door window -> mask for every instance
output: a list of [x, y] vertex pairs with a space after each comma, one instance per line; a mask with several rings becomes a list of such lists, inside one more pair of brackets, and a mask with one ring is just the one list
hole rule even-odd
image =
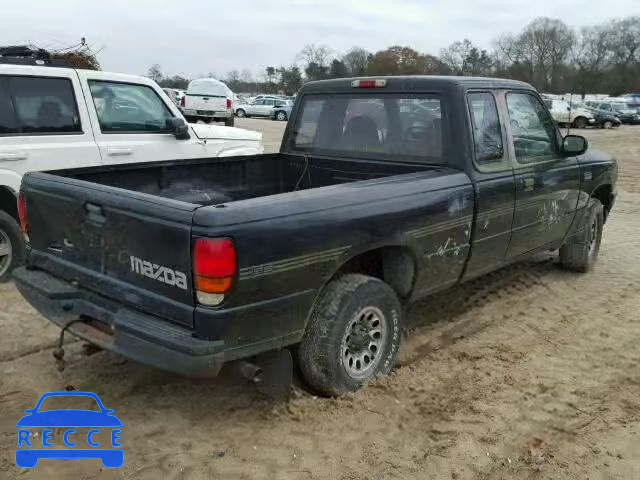
[[476, 162], [480, 166], [499, 168], [508, 167], [503, 160], [504, 154], [503, 140], [496, 102], [494, 96], [488, 92], [479, 92], [468, 94], [468, 106], [471, 118], [474, 141]]
[[509, 115], [516, 159], [521, 164], [526, 164], [549, 160], [559, 152], [558, 145], [557, 130], [553, 121], [541, 102], [533, 95], [525, 93], [508, 93], [507, 98], [507, 104]]
[[[8, 88], [3, 88], [4, 94], [0, 94], [0, 124], [10, 122], [18, 122], [3, 133], [25, 135], [44, 134], [48, 135], [81, 133], [82, 131], [72, 84], [70, 80], [62, 78], [18, 76], [9, 76], [4, 80]], [[14, 105], [12, 109], [8, 108], [10, 103]], [[0, 134], [4, 128], [0, 125]], [[13, 101], [9, 101], [9, 94]]]
[[168, 122], [173, 116], [170, 110], [155, 91], [150, 87], [145, 85], [99, 81], [89, 81], [89, 86], [99, 120], [101, 131], [105, 133], [167, 133], [169, 129]]

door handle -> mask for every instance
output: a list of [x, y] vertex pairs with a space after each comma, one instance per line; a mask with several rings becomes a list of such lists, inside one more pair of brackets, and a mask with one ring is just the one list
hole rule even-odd
[[131, 155], [132, 153], [132, 149], [130, 148], [110, 148], [108, 149], [107, 150], [107, 154], [110, 156], [124, 156]]
[[0, 153], [0, 161], [15, 161], [26, 160], [27, 158], [27, 153], [25, 152], [18, 152], [14, 153]]
[[535, 184], [535, 178], [531, 177], [526, 177], [522, 179], [522, 182], [525, 190], [531, 190], [534, 188]]

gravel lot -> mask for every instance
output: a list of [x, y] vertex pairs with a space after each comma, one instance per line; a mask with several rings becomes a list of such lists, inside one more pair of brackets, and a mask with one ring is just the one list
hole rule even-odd
[[[592, 146], [615, 153], [621, 165], [620, 196], [606, 229], [599, 262], [593, 274], [578, 275], [559, 270], [554, 254], [506, 268], [412, 306], [408, 316], [414, 327], [401, 352], [401, 363], [391, 376], [346, 399], [318, 399], [301, 390], [288, 405], [275, 404], [229, 374], [211, 381], [192, 380], [153, 370], [106, 352], [86, 356], [79, 341], [68, 345], [66, 371], [57, 372], [51, 354], [58, 332], [23, 301], [12, 285], [0, 285], [0, 478], [81, 478], [182, 479], [186, 478], [275, 479], [640, 479], [640, 231], [640, 127], [625, 127], [612, 131], [584, 131]], [[67, 387], [96, 392], [123, 422], [124, 467], [116, 471], [102, 469], [99, 461], [42, 460], [35, 469], [22, 471], [13, 464], [17, 420], [44, 392]], [[268, 152], [277, 150], [284, 124], [268, 120], [240, 119], [236, 125], [263, 131]]]

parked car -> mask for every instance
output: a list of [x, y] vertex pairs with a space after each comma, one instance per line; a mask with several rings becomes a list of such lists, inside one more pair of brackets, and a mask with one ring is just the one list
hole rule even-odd
[[235, 110], [235, 115], [239, 117], [250, 117], [254, 116], [259, 117], [270, 117], [274, 106], [281, 104], [284, 100], [273, 98], [262, 98], [254, 101], [238, 105]]
[[131, 163], [139, 164], [147, 161], [210, 158], [240, 154], [257, 154], [263, 151], [260, 133], [245, 130], [203, 125], [187, 126], [181, 113], [156, 83], [144, 77], [37, 64], [32, 60], [29, 65], [22, 57], [15, 59], [20, 65], [11, 63], [14, 59], [3, 56], [0, 65], [0, 282], [7, 281], [13, 268], [22, 262], [24, 251], [18, 220], [16, 201], [23, 173], [33, 171]]
[[596, 121], [593, 126], [601, 128], [608, 129], [620, 127], [622, 123], [620, 119], [611, 112], [606, 111], [591, 107], [584, 107], [589, 109], [593, 114]]
[[287, 121], [291, 114], [292, 109], [294, 104], [294, 102], [290, 100], [286, 100], [278, 103], [273, 107], [270, 114], [270, 118], [274, 120], [283, 121]]
[[[82, 339], [140, 362], [187, 375], [216, 375], [225, 362], [241, 362], [242, 370], [256, 372], [261, 353], [296, 345], [301, 372], [312, 388], [324, 395], [341, 395], [392, 369], [405, 326], [404, 313], [406, 304], [540, 252], [558, 249], [560, 266], [579, 272], [590, 271], [597, 259], [604, 226], [616, 199], [617, 164], [609, 154], [590, 150], [584, 137], [561, 134], [534, 87], [518, 81], [457, 77], [415, 76], [359, 79], [340, 79], [305, 83], [298, 96], [279, 153], [229, 158], [224, 161], [169, 161], [133, 166], [80, 168], [25, 175], [19, 200], [23, 229], [30, 243], [27, 267], [16, 270], [15, 282], [22, 295], [46, 318]], [[406, 103], [425, 103], [441, 105], [417, 118]], [[385, 112], [375, 120], [367, 113], [357, 114], [359, 106], [381, 104]], [[512, 129], [513, 115], [524, 120]]]
[[640, 106], [640, 93], [630, 93], [632, 94], [627, 94], [623, 96], [627, 101], [629, 103], [631, 103]]
[[176, 89], [168, 88], [163, 88], [164, 93], [166, 94], [175, 105], [179, 107], [180, 105], [180, 100], [178, 92]]
[[224, 122], [225, 126], [234, 126], [235, 118], [233, 112], [233, 104], [234, 94], [224, 83], [214, 79], [209, 78], [195, 79], [190, 82], [185, 96], [182, 98], [181, 107], [183, 113], [189, 123], [194, 123], [201, 120], [207, 123], [214, 121]]
[[640, 114], [637, 108], [630, 107], [628, 104], [620, 101], [604, 101], [598, 103], [594, 108], [614, 115], [620, 119], [624, 124], [640, 124]]
[[563, 100], [545, 99], [544, 101], [552, 116], [558, 125], [571, 125], [576, 128], [585, 128], [596, 123], [595, 117], [591, 111], [585, 108], [579, 107], [575, 108], [567, 102]]

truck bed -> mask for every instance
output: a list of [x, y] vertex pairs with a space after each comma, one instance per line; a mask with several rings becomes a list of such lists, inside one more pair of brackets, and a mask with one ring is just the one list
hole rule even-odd
[[424, 165], [350, 160], [342, 160], [314, 157], [307, 157], [277, 153], [257, 156], [207, 159], [203, 160], [138, 164], [60, 171], [56, 171], [55, 175], [162, 197], [203, 206], [214, 205], [290, 192], [422, 171], [430, 168]]

